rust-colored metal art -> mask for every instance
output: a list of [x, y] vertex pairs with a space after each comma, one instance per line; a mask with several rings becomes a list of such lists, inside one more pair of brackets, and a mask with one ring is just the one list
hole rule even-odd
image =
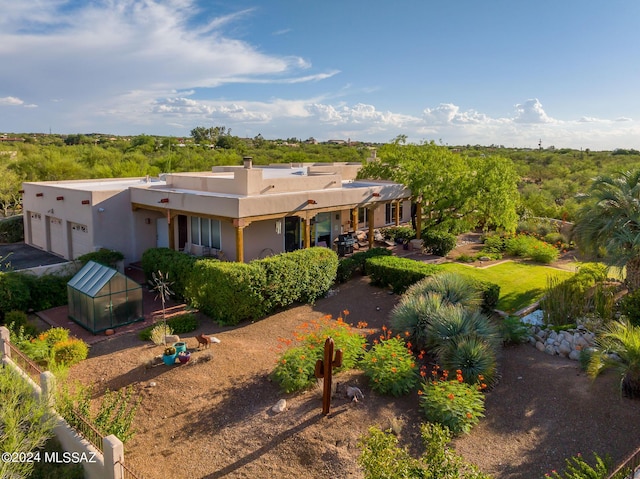
[[316, 361], [315, 372], [315, 378], [324, 379], [322, 407], [322, 414], [326, 416], [330, 411], [332, 384], [332, 372], [333, 368], [339, 368], [342, 364], [342, 350], [337, 350], [334, 357], [334, 340], [330, 337], [326, 339], [324, 347], [324, 359]]

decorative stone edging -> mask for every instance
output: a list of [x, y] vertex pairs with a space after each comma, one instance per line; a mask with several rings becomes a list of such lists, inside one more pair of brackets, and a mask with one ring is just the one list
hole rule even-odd
[[551, 355], [557, 355], [574, 360], [578, 360], [583, 349], [592, 347], [594, 346], [595, 334], [579, 326], [578, 328], [557, 332], [551, 329], [544, 329], [540, 326], [534, 325], [529, 328], [530, 334], [528, 338], [528, 342], [539, 350]]

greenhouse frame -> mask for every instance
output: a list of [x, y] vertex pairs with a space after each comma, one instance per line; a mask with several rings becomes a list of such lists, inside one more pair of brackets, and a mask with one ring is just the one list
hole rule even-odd
[[77, 323], [94, 333], [103, 331], [144, 319], [143, 312], [143, 300], [142, 287], [136, 282], [114, 269], [95, 262], [89, 261], [67, 284], [69, 317]]

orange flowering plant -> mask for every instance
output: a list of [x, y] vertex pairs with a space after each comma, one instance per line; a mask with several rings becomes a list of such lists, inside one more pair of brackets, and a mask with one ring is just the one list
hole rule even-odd
[[398, 335], [393, 337], [391, 331], [383, 327], [384, 334], [364, 356], [361, 362], [361, 366], [365, 374], [369, 379], [371, 388], [375, 391], [382, 394], [390, 394], [397, 397], [406, 394], [415, 388], [418, 381], [418, 371], [413, 354], [404, 339]]
[[482, 383], [475, 385], [465, 383], [461, 370], [456, 371], [455, 378], [446, 371], [441, 371], [439, 367], [435, 366], [432, 371], [431, 378], [425, 380], [422, 387], [418, 392], [420, 396], [421, 406], [427, 420], [448, 427], [452, 434], [468, 433], [474, 425], [478, 424], [480, 417], [484, 417], [484, 396], [481, 391], [487, 386]]
[[[271, 375], [272, 379], [278, 383], [285, 392], [289, 393], [306, 389], [315, 383], [316, 379], [314, 374], [316, 361], [323, 358], [325, 341], [329, 337], [333, 338], [335, 350], [341, 349], [343, 353], [342, 367], [337, 371], [353, 368], [364, 353], [366, 341], [362, 330], [355, 330], [340, 316], [337, 320], [333, 320], [330, 314], [318, 320], [303, 323], [296, 329], [293, 339], [287, 338], [279, 338], [282, 350], [296, 342], [297, 346], [284, 350], [276, 361], [276, 366]], [[359, 323], [359, 328], [367, 327], [365, 323]], [[346, 310], [342, 312], [345, 317], [350, 313]]]

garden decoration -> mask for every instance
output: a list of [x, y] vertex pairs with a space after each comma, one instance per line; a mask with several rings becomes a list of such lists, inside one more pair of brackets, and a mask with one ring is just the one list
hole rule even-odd
[[324, 379], [323, 394], [323, 401], [322, 415], [328, 415], [330, 410], [331, 395], [332, 371], [333, 367], [338, 368], [342, 365], [342, 350], [340, 349], [335, 352], [335, 359], [334, 356], [334, 340], [330, 337], [326, 339], [324, 347], [324, 359], [316, 361], [315, 372], [315, 377], [319, 379]]

